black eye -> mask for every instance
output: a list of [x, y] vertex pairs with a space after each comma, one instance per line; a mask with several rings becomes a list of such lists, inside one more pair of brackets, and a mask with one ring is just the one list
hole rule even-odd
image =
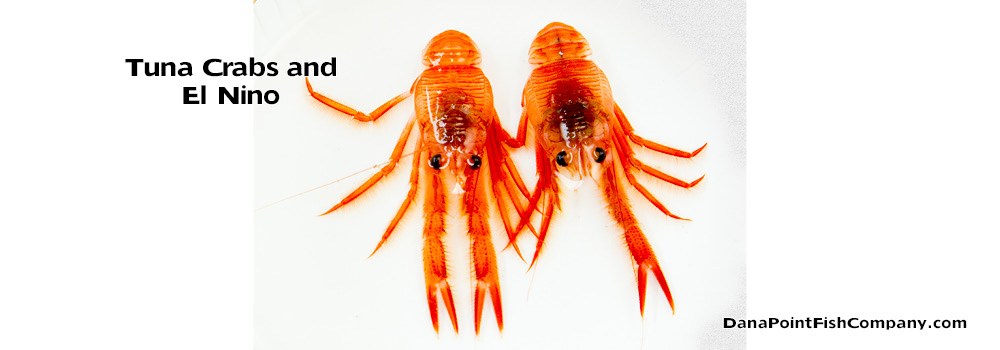
[[594, 149], [595, 156], [595, 160], [597, 163], [601, 163], [605, 160], [606, 156], [606, 151], [602, 148], [598, 147]]
[[469, 158], [468, 163], [471, 169], [475, 170], [480, 168], [482, 162], [481, 157], [480, 157], [476, 155], [473, 155]]
[[569, 162], [567, 158], [567, 153], [564, 151], [561, 152], [556, 155], [556, 161], [558, 165], [565, 167], [569, 165]]
[[441, 161], [442, 157], [441, 154], [435, 154], [429, 159], [429, 163], [431, 167], [439, 171], [442, 167]]

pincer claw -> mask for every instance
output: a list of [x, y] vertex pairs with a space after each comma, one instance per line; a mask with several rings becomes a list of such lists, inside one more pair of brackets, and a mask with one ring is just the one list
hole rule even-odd
[[658, 263], [653, 259], [640, 263], [638, 267], [637, 275], [640, 306], [640, 315], [643, 316], [644, 312], [645, 297], [647, 277], [647, 270], [652, 272], [659, 284], [665, 295], [673, 313], [675, 314], [674, 303], [669, 287], [665, 279], [665, 277]]
[[429, 283], [427, 291], [428, 304], [430, 312], [433, 327], [436, 333], [439, 333], [438, 318], [438, 311], [437, 307], [438, 293], [442, 292], [442, 299], [448, 312], [455, 332], [458, 333], [458, 329], [456, 312], [454, 306], [453, 296], [449, 284], [443, 280], [436, 283]]

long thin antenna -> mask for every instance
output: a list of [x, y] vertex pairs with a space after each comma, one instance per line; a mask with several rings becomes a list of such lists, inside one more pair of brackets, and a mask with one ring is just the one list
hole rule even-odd
[[525, 300], [527, 302], [528, 302], [531, 294], [531, 291], [535, 277], [539, 268], [537, 264], [533, 267], [534, 269], [532, 275], [529, 281], [529, 285], [527, 289]]
[[[384, 166], [391, 161], [386, 161], [361, 170], [330, 182], [308, 190], [295, 194], [255, 209], [254, 212], [264, 209], [282, 202], [299, 196], [322, 188], [336, 183], [350, 178], [358, 175], [370, 170], [378, 168]], [[402, 155], [400, 159], [402, 159], [413, 155], [416, 152], [410, 152]]]
[[641, 321], [641, 332], [640, 345], [640, 349], [644, 348], [645, 334], [645, 326], [646, 328], [645, 322], [645, 318], [643, 317]]

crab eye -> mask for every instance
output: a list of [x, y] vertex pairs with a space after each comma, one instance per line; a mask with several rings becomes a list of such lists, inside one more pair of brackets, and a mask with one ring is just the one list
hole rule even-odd
[[442, 158], [441, 154], [434, 154], [429, 160], [429, 165], [436, 170], [440, 170], [444, 165], [442, 163]]
[[556, 159], [557, 164], [561, 166], [565, 167], [569, 165], [569, 161], [567, 153], [565, 151], [561, 151], [561, 152], [557, 154]]
[[606, 151], [602, 148], [598, 147], [594, 149], [595, 158], [595, 162], [600, 163], [602, 163], [606, 158]]
[[477, 155], [472, 155], [468, 160], [468, 164], [471, 169], [476, 170], [480, 168], [482, 162], [481, 158]]

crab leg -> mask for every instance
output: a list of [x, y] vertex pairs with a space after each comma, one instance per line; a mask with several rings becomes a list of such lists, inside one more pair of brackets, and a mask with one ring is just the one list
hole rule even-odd
[[374, 121], [380, 118], [383, 114], [396, 105], [412, 95], [411, 91], [405, 92], [393, 98], [386, 102], [369, 114], [359, 111], [331, 99], [319, 93], [314, 91], [307, 77], [306, 82], [307, 88], [311, 96], [320, 102], [343, 113], [350, 115], [355, 119], [363, 122]]
[[[497, 146], [498, 150], [503, 156], [504, 165], [512, 176], [511, 177], [516, 184], [518, 188], [525, 197], [530, 197], [529, 191], [528, 191], [510, 157], [506, 150], [502, 149], [497, 142]], [[490, 126], [493, 130], [497, 130], [494, 134], [496, 138], [505, 143], [508, 147], [515, 148], [523, 146], [524, 140], [518, 141], [514, 139], [502, 127], [494, 117], [494, 121]]]
[[[676, 219], [687, 220], [672, 213], [642, 185], [638, 182], [633, 173], [638, 160], [635, 158], [630, 146], [626, 141], [624, 133], [621, 131], [622, 127], [619, 120], [614, 119], [612, 125], [612, 140], [619, 151], [614, 152], [616, 155], [623, 158], [620, 163], [623, 168], [623, 172], [628, 182], [645, 198], [667, 216]], [[679, 183], [673, 183], [676, 185], [687, 188], [694, 186], [701, 181], [704, 176], [689, 184], [678, 179]], [[666, 176], [670, 175], [662, 174]]]
[[[526, 141], [528, 121], [529, 116], [527, 108], [522, 108], [522, 113], [520, 119], [517, 133], [516, 134], [516, 138], [511, 138], [508, 133], [508, 137], [504, 141], [509, 147], [514, 148], [518, 148], [524, 145]], [[524, 106], [523, 94], [522, 96], [522, 107]]]
[[475, 332], [479, 333], [486, 292], [491, 295], [493, 307], [499, 330], [503, 330], [502, 310], [499, 286], [496, 258], [491, 238], [488, 218], [489, 204], [486, 200], [485, 183], [485, 177], [478, 172], [469, 177], [473, 185], [472, 190], [464, 193], [464, 211], [468, 218], [468, 232], [471, 243], [471, 256], [475, 278]]
[[549, 162], [544, 150], [540, 147], [536, 147], [536, 160], [539, 178], [532, 197], [526, 210], [522, 215], [521, 221], [516, 229], [519, 233], [524, 225], [528, 224], [533, 213], [538, 206], [541, 196], [546, 196], [545, 210], [541, 213], [542, 219], [537, 237], [536, 248], [531, 262], [529, 265], [529, 271], [533, 266], [538, 258], [547, 233], [550, 225], [552, 216], [554, 209], [559, 207], [559, 200], [558, 186], [555, 181], [555, 174], [552, 168], [547, 166]]
[[707, 143], [702, 146], [693, 152], [689, 152], [673, 148], [654, 142], [646, 140], [635, 133], [631, 125], [628, 121], [620, 107], [616, 103], [615, 108], [615, 116], [621, 123], [625, 132], [631, 141], [642, 146], [664, 154], [670, 155], [683, 158], [692, 158], [701, 152], [707, 145]]
[[[514, 197], [514, 193], [511, 189], [512, 186], [509, 174], [504, 173], [506, 163], [509, 158], [501, 145], [497, 142], [493, 142], [486, 145], [487, 158], [487, 167], [490, 173], [490, 186], [494, 199], [508, 238], [508, 246], [513, 246], [519, 258], [524, 259], [516, 243], [516, 232], [514, 232], [508, 212], [504, 204], [504, 192], [509, 197], [519, 214], [520, 212], [520, 201]], [[488, 127], [487, 133], [490, 139], [497, 140], [498, 128], [501, 132], [503, 130], [496, 123], [495, 117]]]
[[447, 199], [440, 176], [429, 176], [424, 206], [425, 216], [424, 239], [425, 243], [423, 255], [428, 304], [432, 323], [434, 330], [438, 332], [438, 320], [437, 299], [440, 292], [456, 334], [458, 332], [457, 319], [452, 293], [447, 280], [447, 269], [443, 239], [445, 232], [445, 226]]
[[[549, 206], [559, 207], [558, 197], [559, 199], [558, 187], [555, 181], [555, 172], [550, 166], [548, 158], [540, 145], [536, 147], [536, 165], [538, 177], [534, 190], [526, 208], [521, 214], [521, 218], [515, 230], [515, 234], [519, 233], [525, 226], [530, 224], [530, 219], [535, 211], [538, 209], [538, 204], [542, 196], [545, 195], [549, 201]], [[544, 231], [547, 230], [548, 222], [543, 217], [543, 224], [540, 230]], [[552, 214], [550, 209], [549, 214]]]
[[422, 148], [422, 140], [418, 139], [416, 150], [413, 156], [413, 161], [410, 180], [410, 187], [406, 197], [397, 212], [395, 216], [390, 223], [377, 246], [369, 256], [370, 257], [376, 253], [379, 249], [387, 240], [404, 215], [409, 206], [414, 200], [419, 184], [419, 176], [420, 162], [422, 158], [421, 150]]
[[343, 200], [327, 211], [320, 215], [326, 215], [342, 207], [355, 199], [369, 189], [394, 169], [400, 159], [416, 119], [416, 115], [413, 115], [404, 128], [403, 132], [392, 153], [389, 162], [384, 166], [374, 175], [358, 188], [343, 199]]
[[[634, 167], [650, 175], [679, 187], [685, 188], [689, 188], [698, 184], [704, 177], [699, 178], [689, 183], [667, 174], [645, 164], [638, 159], [626, 140], [626, 133], [630, 137], [635, 134], [630, 134], [629, 128], [631, 128], [623, 114], [619, 115], [620, 109], [616, 109], [616, 117], [612, 121], [612, 132], [615, 143], [621, 150], [623, 160], [627, 162], [625, 171], [629, 171], [629, 168]], [[689, 158], [702, 150], [705, 146], [704, 146], [686, 157]]]
[[658, 263], [652, 248], [641, 230], [628, 202], [627, 196], [617, 177], [617, 167], [606, 167], [604, 171], [600, 184], [603, 193], [609, 205], [610, 212], [615, 220], [624, 231], [623, 236], [633, 260], [637, 267], [637, 279], [640, 305], [640, 315], [644, 313], [647, 272], [652, 272], [665, 295], [673, 312], [674, 308], [673, 299], [664, 275]]

